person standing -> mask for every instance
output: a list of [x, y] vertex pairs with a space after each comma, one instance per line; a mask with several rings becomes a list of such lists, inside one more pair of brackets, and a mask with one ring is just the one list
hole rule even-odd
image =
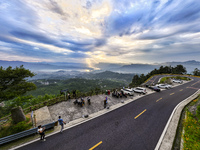
[[61, 126], [61, 128], [60, 132], [62, 132], [64, 127], [64, 124], [66, 124], [66, 121], [65, 123], [61, 117], [60, 115], [58, 121]]
[[106, 95], [104, 102], [104, 108], [106, 108], [107, 102], [107, 97]]
[[71, 98], [70, 96], [70, 93], [68, 93], [68, 98], [69, 102]]
[[91, 103], [90, 99], [91, 98], [87, 97], [88, 104], [90, 105]]
[[41, 136], [40, 140], [44, 140], [45, 142], [45, 131], [44, 133], [45, 127], [42, 128], [40, 124], [38, 127], [38, 132]]
[[73, 90], [73, 98], [76, 98], [76, 90]]

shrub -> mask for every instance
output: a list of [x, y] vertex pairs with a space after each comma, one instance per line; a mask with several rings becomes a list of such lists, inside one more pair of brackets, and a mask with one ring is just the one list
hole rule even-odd
[[30, 120], [30, 118], [26, 118], [26, 121], [19, 122], [19, 123], [15, 125], [13, 124], [9, 125], [11, 126], [2, 127], [0, 131], [0, 138], [14, 134], [30, 129], [32, 127], [32, 123], [28, 123]]

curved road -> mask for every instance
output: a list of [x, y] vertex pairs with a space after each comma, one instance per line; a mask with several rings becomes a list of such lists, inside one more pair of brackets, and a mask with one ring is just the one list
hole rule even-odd
[[[158, 141], [171, 114], [176, 105], [197, 91], [200, 87], [200, 78], [190, 77], [194, 80], [180, 86], [175, 87], [169, 90], [165, 90], [159, 93], [154, 93], [147, 96], [142, 97], [137, 100], [132, 102], [106, 114], [82, 124], [71, 128], [60, 133], [54, 135], [46, 138], [48, 139], [44, 142], [38, 141], [22, 147], [18, 149], [23, 150], [66, 150], [86, 150], [90, 149], [101, 150], [152, 150], [155, 148]], [[157, 82], [161, 76], [156, 76], [147, 82]]]

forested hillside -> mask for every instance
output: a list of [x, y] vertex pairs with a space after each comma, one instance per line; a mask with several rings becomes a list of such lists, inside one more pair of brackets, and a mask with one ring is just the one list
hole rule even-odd
[[92, 90], [96, 90], [94, 89], [97, 88], [101, 90], [111, 89], [116, 88], [120, 88], [128, 85], [128, 81], [127, 84], [123, 81], [121, 80], [117, 81], [117, 80], [114, 81], [102, 79], [90, 79], [72, 78], [74, 79], [60, 80], [36, 80], [32, 81], [37, 87], [37, 89], [33, 91], [28, 92], [27, 95], [31, 95], [35, 96], [49, 94], [53, 94], [55, 95], [60, 94], [60, 90], [68, 89], [70, 91], [77, 90], [81, 92], [87, 92]]

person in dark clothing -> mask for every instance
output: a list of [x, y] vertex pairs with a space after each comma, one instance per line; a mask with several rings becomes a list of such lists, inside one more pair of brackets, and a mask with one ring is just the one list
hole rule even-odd
[[73, 90], [73, 98], [76, 98], [76, 90]]
[[107, 102], [107, 97], [106, 95], [104, 102], [104, 108], [106, 108]]
[[90, 105], [91, 104], [90, 99], [91, 98], [87, 97], [88, 104]]
[[70, 96], [70, 93], [68, 93], [68, 98], [69, 102], [71, 98]]
[[83, 98], [81, 98], [82, 106], [86, 105], [85, 104], [85, 102]]

